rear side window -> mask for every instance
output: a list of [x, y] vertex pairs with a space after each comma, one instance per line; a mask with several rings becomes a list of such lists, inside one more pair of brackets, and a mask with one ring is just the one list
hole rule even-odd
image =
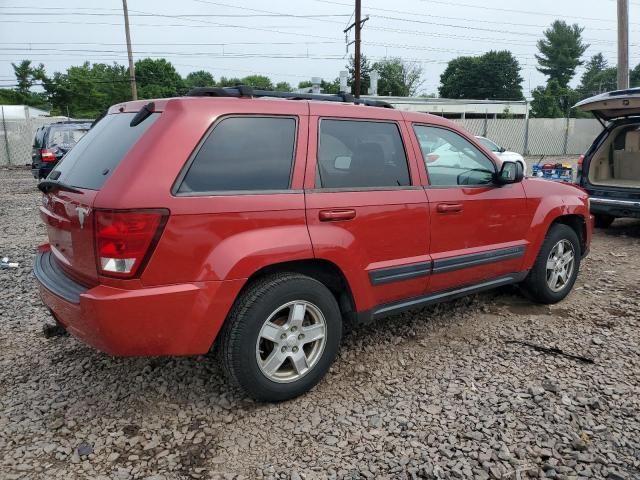
[[284, 190], [289, 188], [295, 147], [296, 120], [289, 117], [228, 117], [219, 122], [212, 130], [195, 155], [179, 188], [178, 193], [205, 192]]
[[159, 117], [160, 113], [155, 113], [133, 128], [129, 125], [136, 113], [119, 113], [106, 116], [84, 135], [75, 147], [66, 154], [54, 170], [60, 172], [57, 176], [52, 172], [52, 177], [71, 186], [93, 190], [99, 190], [107, 179], [113, 172], [127, 153], [149, 128]]
[[44, 130], [42, 127], [38, 128], [35, 134], [34, 139], [33, 147], [36, 148], [42, 148], [43, 138], [43, 134]]
[[318, 155], [318, 169], [316, 183], [320, 188], [364, 188], [410, 186], [410, 179], [406, 156], [398, 127], [395, 123], [363, 121], [337, 120], [323, 119], [320, 124]]

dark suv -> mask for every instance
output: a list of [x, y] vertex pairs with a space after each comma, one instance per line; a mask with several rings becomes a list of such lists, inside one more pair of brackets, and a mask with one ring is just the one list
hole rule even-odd
[[92, 125], [91, 122], [63, 121], [42, 126], [37, 129], [34, 138], [32, 150], [32, 171], [34, 178], [38, 179], [45, 178], [65, 154], [74, 147], [77, 142], [85, 135]]
[[[570, 293], [582, 259], [588, 251], [592, 232], [587, 193], [573, 185], [526, 177], [519, 162], [501, 161], [458, 125], [440, 117], [385, 108], [384, 104], [338, 96], [319, 96], [234, 89], [201, 89], [186, 97], [114, 105], [38, 187], [45, 193], [40, 210], [49, 238], [35, 259], [34, 268], [43, 300], [62, 327], [81, 340], [109, 354], [145, 356], [205, 354], [216, 342], [227, 374], [257, 400], [282, 400], [306, 392], [327, 373], [340, 345], [343, 322], [365, 322], [507, 284], [521, 284], [537, 302], [555, 303]], [[431, 145], [439, 145], [458, 153], [434, 160]]]
[[591, 111], [605, 128], [579, 162], [577, 179], [577, 183], [590, 194], [591, 210], [595, 217], [595, 227], [605, 228], [611, 225], [615, 218], [624, 217], [640, 218], [640, 87], [632, 89], [608, 92], [582, 101], [575, 106], [584, 111]]

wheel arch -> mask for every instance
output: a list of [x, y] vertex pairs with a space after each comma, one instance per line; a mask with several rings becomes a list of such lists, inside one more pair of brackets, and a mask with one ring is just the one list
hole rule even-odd
[[335, 297], [337, 301], [344, 319], [349, 322], [353, 322], [356, 316], [357, 309], [354, 296], [348, 281], [343, 271], [334, 263], [328, 260], [314, 258], [281, 262], [264, 266], [253, 273], [247, 280], [238, 296], [247, 288], [259, 279], [265, 276], [277, 273], [297, 273], [305, 275], [315, 279], [327, 287]]
[[555, 224], [563, 224], [568, 226], [574, 230], [579, 239], [581, 251], [581, 256], [585, 255], [587, 248], [587, 228], [586, 219], [581, 214], [567, 214], [555, 218], [551, 223], [547, 231], [548, 232]]

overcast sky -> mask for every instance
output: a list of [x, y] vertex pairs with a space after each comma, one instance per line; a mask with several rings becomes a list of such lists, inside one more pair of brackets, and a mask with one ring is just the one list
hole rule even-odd
[[[182, 75], [201, 69], [210, 71], [215, 78], [265, 73], [275, 81], [286, 81], [294, 85], [315, 75], [331, 81], [345, 67], [347, 55], [343, 30], [350, 21], [354, 0], [243, 1], [221, 0], [128, 0], [135, 58], [164, 57], [171, 61]], [[479, 55], [489, 50], [509, 49], [522, 65], [523, 89], [527, 97], [531, 88], [543, 84], [546, 78], [535, 70], [536, 40], [556, 17], [585, 26], [583, 37], [591, 45], [584, 58], [601, 51], [613, 66], [616, 62], [616, 0], [524, 0], [508, 2], [501, 0], [363, 0], [363, 14], [370, 17], [363, 30], [363, 53], [372, 60], [392, 55], [419, 62], [424, 70], [422, 92], [436, 94], [440, 76], [448, 60], [460, 55]], [[121, 0], [64, 0], [58, 1], [0, 0], [0, 86], [15, 84], [11, 62], [27, 59], [44, 64], [48, 74], [85, 61], [127, 64]], [[630, 65], [640, 64], [640, 0], [630, 0]]]

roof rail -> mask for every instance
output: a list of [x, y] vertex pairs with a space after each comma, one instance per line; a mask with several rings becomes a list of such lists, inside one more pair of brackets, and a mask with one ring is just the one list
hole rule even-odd
[[254, 89], [249, 86], [240, 85], [233, 87], [200, 87], [194, 88], [187, 92], [186, 96], [234, 97], [238, 98], [243, 97], [248, 97], [252, 98], [261, 97], [278, 98], [294, 100], [310, 100], [336, 102], [351, 103], [358, 105], [362, 105], [386, 108], [395, 108], [390, 104], [384, 101], [356, 98], [352, 94], [345, 93], [341, 93], [333, 95], [272, 91]]

